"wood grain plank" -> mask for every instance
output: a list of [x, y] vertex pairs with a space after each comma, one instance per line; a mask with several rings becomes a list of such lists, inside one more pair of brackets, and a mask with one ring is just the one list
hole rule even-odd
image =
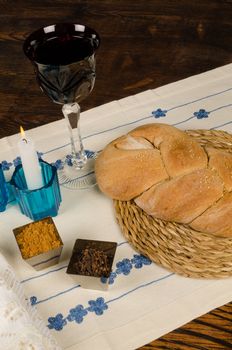
[[222, 349], [227, 350], [232, 349], [232, 303], [230, 303], [214, 310], [207, 314], [200, 317], [193, 321], [153, 342], [140, 348], [140, 350], [163, 349], [176, 349], [180, 350], [197, 349]]

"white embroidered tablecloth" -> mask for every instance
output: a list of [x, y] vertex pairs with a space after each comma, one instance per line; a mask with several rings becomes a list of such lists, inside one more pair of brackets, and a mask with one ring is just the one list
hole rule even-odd
[[46, 326], [43, 319], [39, 316], [37, 310], [31, 306], [26, 297], [20, 282], [15, 275], [14, 271], [1, 253], [0, 254], [0, 349], [9, 350], [61, 350]]
[[[232, 278], [217, 280], [201, 280], [181, 277], [168, 271], [145, 259], [133, 250], [123, 237], [115, 219], [112, 201], [104, 196], [96, 186], [88, 190], [76, 191], [61, 187], [63, 201], [58, 215], [54, 220], [64, 243], [64, 247], [59, 265], [39, 272], [35, 271], [22, 261], [12, 233], [13, 228], [27, 223], [31, 220], [22, 215], [16, 205], [9, 204], [6, 211], [0, 214], [0, 248], [15, 270], [31, 302], [39, 311], [51, 332], [63, 349], [75, 350], [80, 349], [134, 349], [157, 338], [208, 311], [232, 300]], [[148, 91], [100, 106], [81, 114], [81, 129], [85, 148], [91, 151], [99, 151], [111, 140], [142, 124], [154, 122], [168, 123], [183, 129], [221, 129], [232, 133], [232, 64], [156, 89]], [[67, 264], [74, 243], [77, 238], [95, 239], [117, 241], [118, 244], [109, 291], [105, 292], [81, 289], [66, 273]], [[34, 141], [39, 152], [43, 153], [43, 159], [57, 164], [70, 147], [66, 128], [63, 119], [32, 130], [27, 133]], [[19, 134], [0, 140], [0, 159], [5, 170], [5, 175], [9, 178], [18, 159], [17, 144]]]

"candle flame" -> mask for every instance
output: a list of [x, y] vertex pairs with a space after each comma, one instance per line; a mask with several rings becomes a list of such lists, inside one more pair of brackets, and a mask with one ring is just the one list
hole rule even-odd
[[26, 138], [25, 137], [25, 132], [22, 126], [20, 126], [20, 131], [22, 139]]

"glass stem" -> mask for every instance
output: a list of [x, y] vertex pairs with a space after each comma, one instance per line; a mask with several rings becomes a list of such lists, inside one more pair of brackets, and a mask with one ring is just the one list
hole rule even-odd
[[[71, 146], [71, 154], [72, 155], [67, 158], [67, 163], [70, 165], [74, 166], [79, 169], [83, 168], [86, 163], [87, 159], [84, 149], [81, 137], [79, 125], [80, 113], [80, 108], [79, 104], [75, 102], [76, 103], [68, 103], [63, 105], [62, 110], [69, 131]], [[75, 131], [77, 135], [77, 139], [75, 143], [74, 136], [74, 129], [76, 129]]]

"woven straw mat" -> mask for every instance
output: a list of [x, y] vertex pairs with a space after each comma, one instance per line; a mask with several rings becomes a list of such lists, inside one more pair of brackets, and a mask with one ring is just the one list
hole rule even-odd
[[[218, 237], [202, 232], [198, 232], [185, 225], [172, 222], [166, 222], [152, 217], [147, 214], [135, 204], [133, 200], [129, 201], [122, 201], [114, 200], [117, 220], [125, 237], [136, 250], [149, 258], [154, 262], [173, 272], [187, 277], [202, 278], [220, 278], [232, 276], [232, 238], [226, 238]], [[203, 145], [209, 145], [232, 153], [232, 135], [224, 131], [212, 130], [188, 130], [187, 133], [192, 136]]]

